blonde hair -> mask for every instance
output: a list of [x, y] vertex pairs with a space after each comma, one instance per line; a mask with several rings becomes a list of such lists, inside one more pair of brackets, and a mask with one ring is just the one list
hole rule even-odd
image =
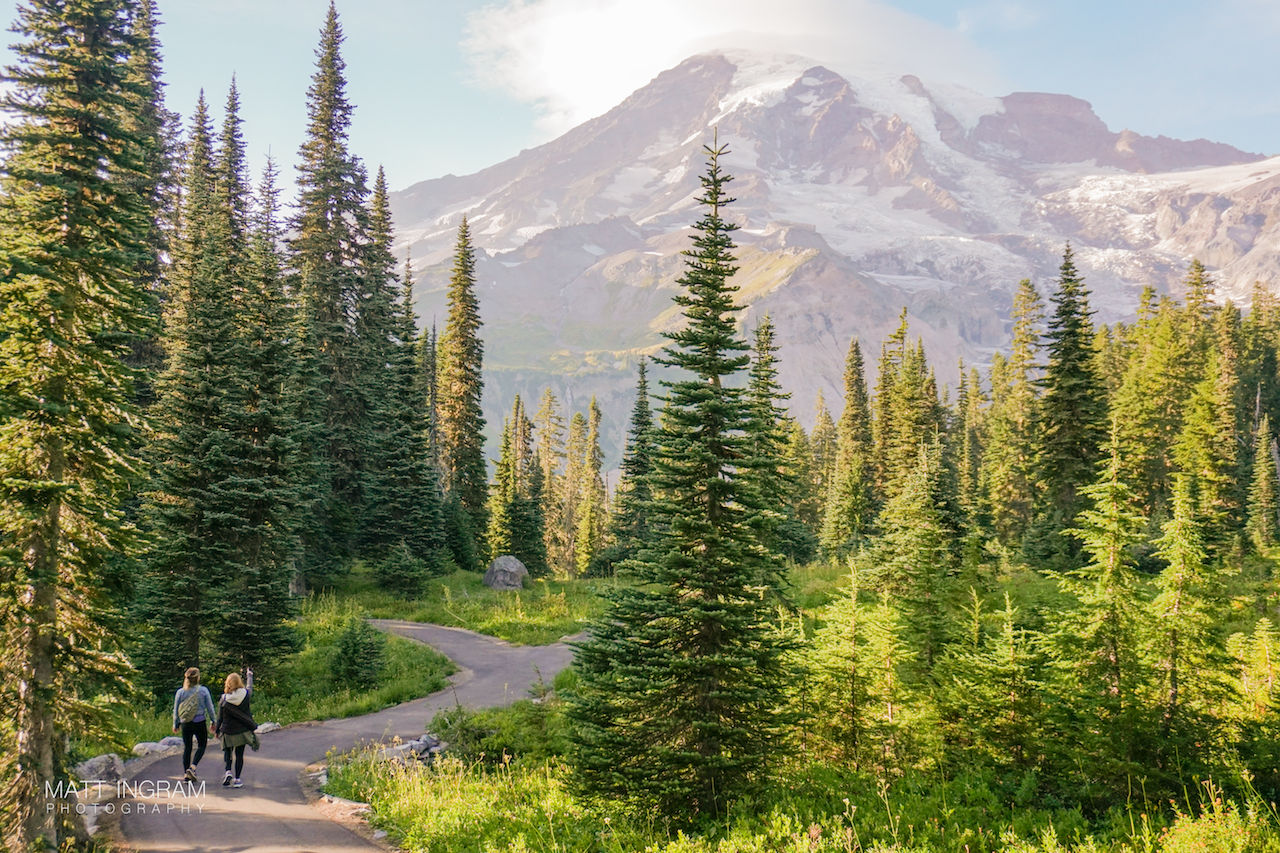
[[184, 688], [190, 688], [196, 686], [200, 683], [200, 670], [196, 667], [189, 667], [184, 674]]
[[224, 684], [224, 693], [230, 693], [242, 688], [245, 686], [243, 680], [238, 672], [232, 672], [227, 677]]

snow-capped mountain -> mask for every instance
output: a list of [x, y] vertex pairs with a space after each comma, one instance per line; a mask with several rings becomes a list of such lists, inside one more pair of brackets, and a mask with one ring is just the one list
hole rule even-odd
[[[635, 356], [661, 345], [660, 332], [677, 319], [670, 298], [695, 211], [705, 146], [717, 135], [732, 151], [723, 163], [735, 177], [730, 217], [740, 224], [740, 285], [748, 322], [768, 311], [779, 328], [784, 381], [794, 392], [793, 409], [807, 421], [815, 393], [821, 388], [838, 413], [841, 366], [850, 336], [859, 335], [870, 360], [905, 305], [944, 382], [955, 375], [955, 360], [982, 362], [1007, 340], [1007, 309], [1018, 280], [1029, 277], [1048, 290], [1068, 239], [1105, 320], [1130, 312], [1143, 285], [1174, 293], [1192, 255], [1213, 269], [1223, 293], [1241, 299], [1258, 279], [1280, 286], [1280, 161], [1220, 144], [1110, 131], [1085, 101], [1064, 95], [1017, 93], [999, 99], [915, 79], [848, 79], [802, 58], [727, 52], [698, 55], [657, 77], [613, 109], [552, 141], [473, 175], [424, 181], [392, 196], [400, 253], [409, 252], [418, 274], [419, 311], [427, 323], [443, 318], [444, 291], [457, 224], [467, 214], [480, 255], [478, 269], [492, 420], [518, 391], [534, 397], [547, 381], [578, 407], [574, 394], [626, 395]], [[622, 404], [605, 409], [622, 418]]]

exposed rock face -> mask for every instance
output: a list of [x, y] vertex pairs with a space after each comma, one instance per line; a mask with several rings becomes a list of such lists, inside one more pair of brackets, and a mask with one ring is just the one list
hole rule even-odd
[[670, 302], [696, 209], [699, 179], [713, 127], [732, 152], [722, 162], [735, 177], [728, 217], [741, 225], [738, 283], [748, 327], [767, 311], [778, 325], [783, 383], [793, 392], [792, 409], [808, 423], [818, 389], [839, 410], [843, 359], [853, 335], [872, 353], [907, 305], [913, 334], [921, 335], [943, 383], [954, 379], [956, 360], [982, 364], [1007, 341], [1010, 297], [1022, 277], [1048, 288], [1069, 239], [1104, 321], [1131, 312], [1143, 285], [1175, 293], [1193, 254], [1210, 266], [1224, 293], [1240, 299], [1258, 278], [1280, 286], [1280, 158], [1270, 160], [1205, 140], [1189, 142], [1109, 130], [1085, 101], [1065, 95], [1021, 93], [995, 99], [913, 78], [852, 80], [799, 58], [717, 53], [697, 56], [660, 75], [613, 110], [548, 143], [473, 175], [426, 181], [392, 196], [400, 253], [409, 250], [418, 271], [418, 311], [427, 323], [442, 317], [453, 242], [461, 215], [468, 215], [479, 254], [477, 270], [486, 349], [485, 409], [490, 424], [500, 424], [515, 392], [534, 400], [547, 383], [569, 407], [579, 408], [595, 393], [606, 413], [606, 449], [620, 448], [636, 358], [659, 347], [679, 316]]
[[510, 555], [504, 555], [496, 558], [488, 568], [483, 578], [484, 584], [491, 588], [501, 590], [518, 590], [523, 588], [523, 579], [529, 576], [528, 570], [520, 560]]

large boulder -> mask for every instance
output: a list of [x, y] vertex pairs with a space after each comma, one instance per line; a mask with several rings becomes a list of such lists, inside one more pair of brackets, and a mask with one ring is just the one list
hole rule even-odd
[[491, 588], [501, 590], [518, 590], [523, 588], [523, 579], [529, 576], [529, 572], [523, 563], [512, 555], [503, 555], [494, 559], [484, 576], [483, 581], [485, 585]]
[[125, 777], [125, 770], [124, 763], [119, 755], [114, 753], [110, 753], [91, 758], [75, 766], [72, 770], [73, 779], [78, 784], [86, 782], [102, 782], [112, 786]]

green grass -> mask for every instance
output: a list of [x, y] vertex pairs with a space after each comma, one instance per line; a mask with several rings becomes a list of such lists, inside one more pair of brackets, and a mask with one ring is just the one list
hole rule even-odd
[[481, 576], [472, 572], [460, 571], [428, 581], [426, 591], [420, 598], [407, 600], [378, 588], [367, 573], [357, 568], [344, 582], [337, 592], [342, 599], [356, 603], [372, 617], [423, 622], [459, 627], [500, 638], [514, 644], [541, 645], [552, 643], [582, 630], [590, 619], [603, 612], [605, 602], [600, 593], [614, 585], [614, 580], [559, 581], [539, 579], [526, 581], [526, 589], [518, 591], [497, 591], [484, 586]]
[[[349, 615], [365, 615], [356, 602], [338, 600], [334, 595], [320, 595], [304, 601], [296, 624], [303, 639], [302, 649], [283, 660], [280, 665], [256, 674], [252, 708], [258, 722], [288, 723], [361, 715], [442, 690], [455, 667], [449, 660], [427, 646], [398, 636], [388, 636], [383, 665], [372, 688], [362, 691], [337, 682], [330, 672], [338, 635]], [[116, 738], [74, 743], [74, 757], [81, 758], [114, 751], [127, 754], [136, 742], [155, 741], [172, 734], [170, 711], [126, 710], [115, 715]], [[220, 692], [220, 679], [205, 679], [215, 702]]]
[[822, 768], [799, 768], [752, 802], [738, 804], [726, 819], [688, 834], [646, 818], [584, 803], [571, 792], [568, 767], [557, 761], [466, 762], [449, 757], [430, 767], [375, 761], [366, 753], [346, 756], [331, 763], [327, 792], [372, 804], [371, 820], [412, 853], [484, 853], [488, 851], [649, 851], [653, 853], [840, 853], [888, 851], [923, 853], [1273, 853], [1280, 851], [1280, 833], [1274, 812], [1244, 808], [1205, 797], [1196, 814], [1119, 806], [1091, 823], [1074, 810], [1011, 806], [973, 780], [904, 779], [889, 784], [866, 774], [841, 774]]

